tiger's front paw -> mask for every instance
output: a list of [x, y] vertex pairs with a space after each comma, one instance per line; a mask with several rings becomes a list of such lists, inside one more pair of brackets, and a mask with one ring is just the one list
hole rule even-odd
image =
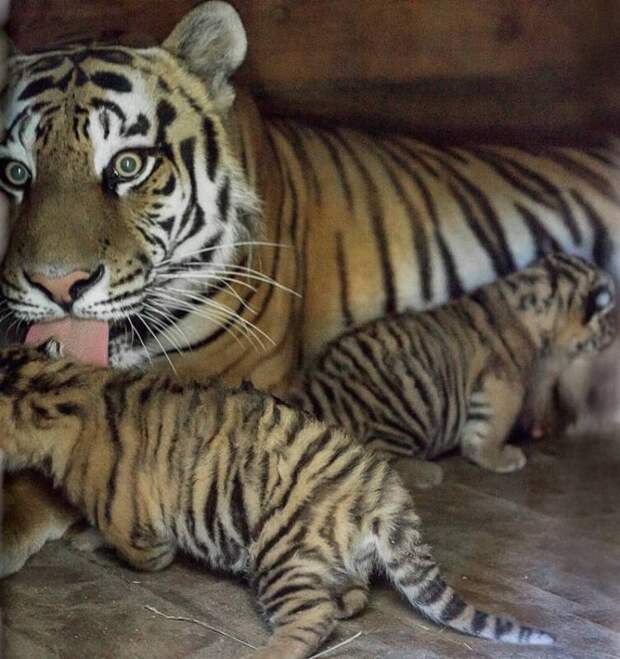
[[2, 534], [0, 540], [0, 577], [5, 577], [19, 571], [30, 557], [41, 549], [46, 542], [60, 538], [79, 518], [79, 513], [56, 494], [46, 482], [28, 471], [7, 476], [3, 489], [3, 507]]

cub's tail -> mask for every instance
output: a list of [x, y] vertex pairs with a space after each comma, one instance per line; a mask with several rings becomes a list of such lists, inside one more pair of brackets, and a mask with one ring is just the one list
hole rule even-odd
[[463, 633], [478, 637], [510, 643], [529, 645], [550, 645], [554, 643], [554, 637], [544, 631], [523, 625], [513, 620], [481, 611], [465, 601], [455, 590], [444, 581], [428, 547], [420, 542], [419, 521], [416, 515], [404, 513], [384, 524], [376, 517], [373, 528], [378, 559], [395, 585], [415, 608], [433, 621]]

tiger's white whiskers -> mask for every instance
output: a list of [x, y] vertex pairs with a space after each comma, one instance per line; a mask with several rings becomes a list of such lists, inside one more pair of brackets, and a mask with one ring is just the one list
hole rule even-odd
[[[239, 314], [228, 307], [213, 300], [207, 299], [190, 291], [182, 289], [168, 288], [167, 291], [174, 292], [184, 296], [188, 299], [196, 302], [200, 305], [205, 304], [221, 311], [235, 318], [238, 322], [255, 331], [275, 346], [275, 341], [260, 328]], [[261, 342], [261, 347], [264, 347]]]
[[168, 362], [173, 372], [177, 375], [177, 371], [173, 363], [163, 345], [154, 331], [152, 330], [147, 321], [141, 314], [142, 313], [137, 313], [136, 316], [142, 323], [147, 330], [155, 340], [162, 352], [165, 358]]
[[[266, 247], [287, 248], [291, 248], [293, 245], [282, 243], [278, 243], [263, 241], [240, 241], [238, 242], [222, 243], [212, 246], [189, 252], [183, 256], [184, 260], [188, 257], [210, 252], [223, 248], [244, 246], [255, 247], [262, 246]], [[160, 262], [156, 267], [158, 268], [164, 265], [170, 264], [174, 264], [173, 257], [171, 257]], [[183, 261], [179, 261], [179, 265], [183, 265]]]

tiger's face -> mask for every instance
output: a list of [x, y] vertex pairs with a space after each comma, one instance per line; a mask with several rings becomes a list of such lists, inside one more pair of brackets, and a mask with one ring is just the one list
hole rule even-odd
[[591, 264], [577, 257], [560, 254], [554, 254], [545, 259], [551, 286], [551, 293], [555, 296], [559, 311], [555, 313], [554, 344], [572, 358], [583, 354], [600, 352], [611, 344], [616, 334], [617, 322], [615, 289], [613, 280], [610, 275]]
[[[175, 30], [161, 48], [87, 47], [75, 46], [11, 59], [11, 79], [5, 99], [6, 134], [0, 146], [0, 186], [11, 200], [10, 239], [2, 269], [1, 288], [13, 317], [31, 324], [69, 316], [117, 323], [149, 312], [157, 325], [157, 309], [189, 289], [209, 290], [206, 282], [182, 277], [188, 266], [210, 264], [216, 273], [237, 258], [237, 245], [254, 235], [259, 205], [240, 168], [225, 126], [234, 95], [226, 80], [245, 57], [245, 35], [238, 16], [228, 4], [213, 2], [191, 13]], [[217, 285], [215, 274], [208, 283]]]

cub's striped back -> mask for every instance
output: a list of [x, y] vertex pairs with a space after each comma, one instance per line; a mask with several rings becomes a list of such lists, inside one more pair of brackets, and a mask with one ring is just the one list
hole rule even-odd
[[480, 637], [525, 644], [552, 644], [549, 634], [473, 608], [445, 583], [428, 546], [424, 544], [411, 496], [390, 466], [344, 433], [249, 387], [230, 391], [213, 382], [127, 371], [108, 371], [46, 358], [42, 351], [58, 350], [55, 340], [40, 350], [19, 347], [0, 350], [0, 419], [3, 429], [0, 445], [13, 466], [35, 466], [48, 475], [130, 564], [140, 569], [159, 570], [170, 564], [178, 550], [188, 552], [212, 566], [248, 576], [255, 589], [262, 609], [275, 631], [269, 643], [256, 657], [275, 659], [308, 658], [332, 631], [338, 618], [354, 615], [366, 605], [369, 577], [378, 567], [417, 610], [442, 625]]
[[297, 381], [288, 399], [328, 422], [338, 424], [358, 439], [376, 449], [428, 458], [437, 456], [461, 444], [464, 454], [483, 466], [502, 472], [522, 467], [526, 460], [519, 448], [502, 445], [522, 407], [529, 389], [535, 387], [538, 406], [543, 398], [548, 401], [553, 382], [545, 382], [545, 390], [541, 390], [545, 367], [556, 374], [581, 355], [598, 352], [609, 345], [614, 335], [614, 285], [610, 276], [579, 258], [555, 254], [522, 271], [488, 285], [468, 297], [428, 312], [408, 313], [372, 322], [333, 341]]

